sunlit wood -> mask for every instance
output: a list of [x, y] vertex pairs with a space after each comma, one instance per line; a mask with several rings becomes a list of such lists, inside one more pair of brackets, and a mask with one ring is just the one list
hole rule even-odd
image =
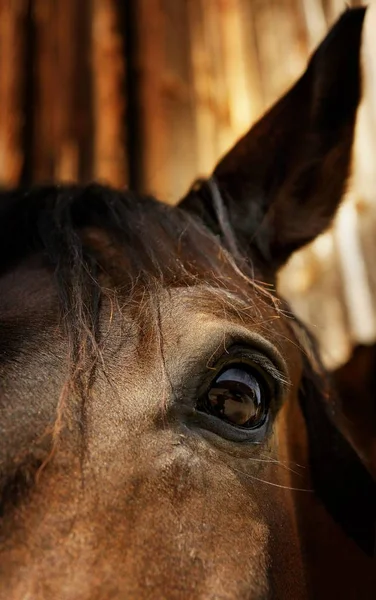
[[0, 7], [0, 185], [15, 185], [20, 177], [23, 161], [22, 137], [23, 119], [23, 94], [25, 79], [25, 74], [23, 70], [23, 62], [25, 51], [25, 40], [23, 36], [23, 29], [26, 18], [27, 4], [26, 0], [0, 0]]

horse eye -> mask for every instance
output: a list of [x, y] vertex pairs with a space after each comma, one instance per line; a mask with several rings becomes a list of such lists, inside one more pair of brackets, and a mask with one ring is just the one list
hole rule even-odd
[[204, 398], [199, 403], [198, 410], [208, 413], [233, 425], [245, 428], [252, 429], [260, 427], [265, 421], [268, 411], [268, 405], [264, 386], [261, 381], [262, 376], [252, 372], [243, 365], [239, 366], [231, 366], [222, 371], [212, 383]]

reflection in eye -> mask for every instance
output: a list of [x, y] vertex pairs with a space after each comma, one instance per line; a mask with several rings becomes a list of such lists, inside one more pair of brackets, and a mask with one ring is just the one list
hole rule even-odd
[[263, 424], [267, 415], [267, 405], [265, 396], [264, 387], [261, 382], [262, 376], [252, 373], [251, 370], [244, 365], [233, 365], [223, 371], [213, 382], [204, 400], [203, 405], [200, 409], [232, 424], [246, 428], [257, 428]]

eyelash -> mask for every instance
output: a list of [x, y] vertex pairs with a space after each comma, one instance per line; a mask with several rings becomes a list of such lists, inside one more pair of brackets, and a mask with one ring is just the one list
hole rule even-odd
[[273, 395], [280, 396], [284, 388], [290, 384], [287, 379], [269, 358], [256, 349], [248, 348], [233, 344], [223, 355], [223, 350], [219, 357], [213, 356], [207, 364], [207, 369], [210, 369], [211, 374], [204, 378], [210, 382], [213, 381], [223, 367], [228, 366], [233, 363], [242, 363], [248, 365], [251, 369], [256, 371], [265, 379], [268, 386]]
[[[188, 378], [181, 387], [176, 395], [176, 400], [180, 401], [186, 398], [196, 401], [206, 393], [221, 370], [232, 363], [243, 363], [249, 366], [253, 370], [258, 372], [265, 382], [273, 399], [273, 405], [277, 411], [282, 402], [285, 390], [289, 383], [286, 378], [282, 373], [269, 358], [256, 349], [237, 344], [232, 344], [224, 353], [222, 348], [211, 356], [202, 369], [194, 378]], [[198, 378], [200, 382], [197, 383]]]

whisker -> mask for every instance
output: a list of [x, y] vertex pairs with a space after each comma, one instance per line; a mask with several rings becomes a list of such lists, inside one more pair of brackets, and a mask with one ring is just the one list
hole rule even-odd
[[296, 471], [282, 462], [278, 460], [271, 458], [264, 458], [266, 459], [258, 458], [253, 458], [249, 459], [253, 462], [259, 462], [263, 463], [270, 464], [281, 467], [297, 475], [298, 476], [302, 476], [302, 474]]
[[281, 460], [278, 456], [278, 459], [276, 458], [273, 459], [275, 460], [286, 465], [290, 464], [301, 469], [306, 469], [306, 467], [305, 465], [301, 465], [293, 461], [285, 460]]
[[275, 459], [271, 458], [273, 459], [268, 459], [270, 460], [265, 459], [265, 462], [268, 462], [277, 466], [281, 467], [286, 470], [296, 475], [301, 477], [303, 475], [297, 471], [291, 467], [290, 467], [282, 461]]
[[274, 487], [291, 491], [305, 492], [310, 493], [314, 493], [314, 489], [298, 488], [292, 487], [279, 484], [265, 480], [241, 471], [233, 467], [232, 466], [232, 470], [246, 477], [257, 481]]

